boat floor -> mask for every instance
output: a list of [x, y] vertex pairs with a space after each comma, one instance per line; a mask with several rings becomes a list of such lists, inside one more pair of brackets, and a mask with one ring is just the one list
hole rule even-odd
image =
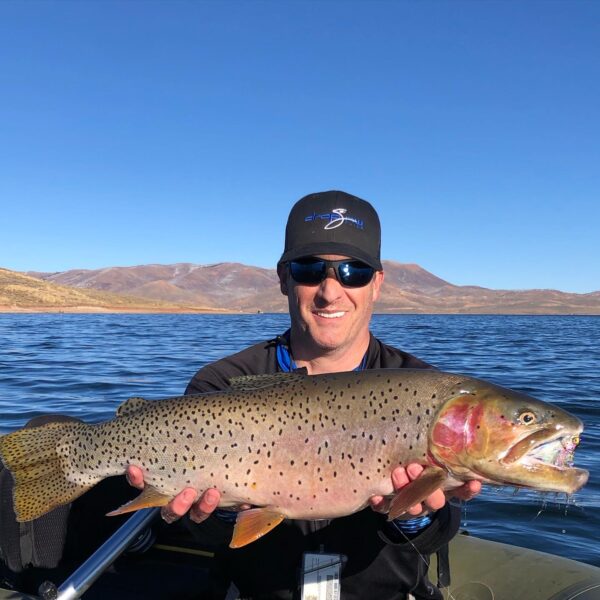
[[[566, 558], [502, 543], [485, 540], [467, 535], [458, 535], [450, 544], [450, 562], [451, 584], [444, 592], [446, 599], [451, 600], [600, 600], [600, 568]], [[437, 572], [436, 557], [433, 556], [429, 574]]]
[[[451, 586], [443, 591], [447, 600], [600, 600], [600, 568], [552, 555], [465, 535], [458, 535], [451, 543], [450, 550]], [[142, 556], [122, 557], [82, 596], [86, 600], [136, 600], [140, 599], [199, 600], [210, 598], [208, 570], [211, 555], [196, 549], [156, 545]], [[0, 600], [24, 600], [38, 597], [0, 588]], [[429, 573], [436, 574], [435, 556]]]

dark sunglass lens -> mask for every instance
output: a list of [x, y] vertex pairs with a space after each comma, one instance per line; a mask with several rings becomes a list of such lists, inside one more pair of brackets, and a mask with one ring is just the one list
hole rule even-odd
[[290, 261], [290, 272], [293, 279], [298, 283], [311, 285], [320, 283], [326, 277], [326, 266], [324, 261]]
[[359, 261], [351, 261], [353, 262], [341, 263], [339, 267], [339, 274], [341, 283], [346, 286], [351, 287], [361, 287], [367, 285], [372, 280], [374, 273], [374, 269], [368, 265]]

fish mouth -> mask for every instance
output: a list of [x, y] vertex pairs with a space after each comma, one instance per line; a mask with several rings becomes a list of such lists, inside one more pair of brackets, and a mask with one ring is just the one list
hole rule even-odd
[[580, 441], [581, 426], [575, 430], [567, 431], [561, 428], [554, 431], [542, 430], [533, 433], [516, 443], [500, 461], [510, 472], [514, 469], [517, 473], [525, 469], [530, 484], [520, 483], [525, 487], [530, 487], [534, 489], [573, 493], [585, 485], [589, 476], [589, 471], [574, 467], [574, 453]]
[[509, 465], [527, 459], [539, 460], [552, 464], [551, 455], [552, 454], [546, 450], [558, 448], [558, 444], [563, 445], [563, 439], [567, 445], [569, 440], [579, 433], [575, 434], [571, 432], [551, 431], [547, 429], [542, 429], [527, 435], [512, 446], [501, 460], [502, 464]]

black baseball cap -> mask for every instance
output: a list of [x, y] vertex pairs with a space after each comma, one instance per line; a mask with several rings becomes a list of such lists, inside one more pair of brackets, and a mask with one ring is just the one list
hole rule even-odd
[[381, 231], [379, 218], [371, 203], [342, 191], [327, 191], [308, 195], [300, 199], [291, 209], [286, 226], [285, 247], [279, 264], [304, 257], [322, 254], [334, 254], [347, 256], [364, 262], [377, 270], [382, 270], [380, 258]]

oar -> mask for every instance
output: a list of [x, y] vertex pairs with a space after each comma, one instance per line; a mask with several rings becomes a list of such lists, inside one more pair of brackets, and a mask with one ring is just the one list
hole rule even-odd
[[77, 569], [58, 587], [51, 582], [47, 581], [40, 586], [38, 593], [45, 600], [73, 600], [81, 597], [98, 578], [114, 561], [122, 553], [128, 548], [131, 543], [154, 519], [160, 509], [156, 508], [141, 509], [132, 516]]

